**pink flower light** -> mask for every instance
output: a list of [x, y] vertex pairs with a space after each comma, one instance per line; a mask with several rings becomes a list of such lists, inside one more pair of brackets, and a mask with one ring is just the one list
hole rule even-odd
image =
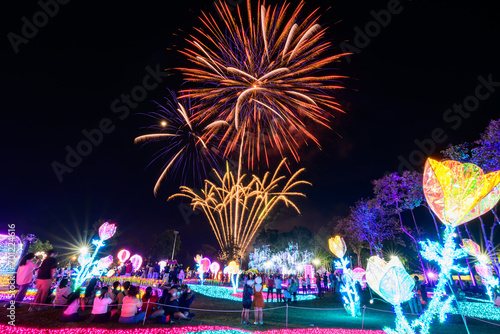
[[125, 263], [130, 257], [131, 253], [127, 249], [123, 249], [118, 252], [117, 256], [120, 263]]
[[136, 254], [129, 258], [132, 264], [134, 272], [135, 271], [142, 267], [143, 260], [141, 256]]
[[106, 222], [100, 226], [99, 231], [99, 236], [102, 241], [107, 240], [112, 237], [115, 233], [116, 232], [116, 228], [115, 224], [110, 224], [107, 222]]

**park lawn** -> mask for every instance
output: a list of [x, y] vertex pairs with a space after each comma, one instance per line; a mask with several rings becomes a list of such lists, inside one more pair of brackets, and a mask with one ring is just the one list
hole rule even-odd
[[[286, 310], [283, 303], [267, 303], [264, 314], [264, 326], [241, 325], [241, 302], [211, 298], [198, 294], [195, 300], [191, 306], [196, 315], [192, 321], [178, 321], [174, 324], [159, 324], [153, 321], [146, 321], [144, 327], [149, 328], [155, 327], [166, 328], [177, 326], [197, 326], [201, 325], [234, 327], [249, 331], [261, 331], [285, 328], [286, 324]], [[324, 299], [319, 299], [292, 303], [288, 309], [288, 328], [309, 328], [313, 327], [332, 328], [361, 329], [363, 317], [351, 318], [343, 308], [339, 294], [326, 293]], [[104, 324], [92, 324], [85, 321], [78, 323], [63, 323], [59, 321], [62, 309], [50, 309], [45, 311], [30, 313], [27, 307], [16, 309], [16, 326], [25, 327], [48, 328], [66, 328], [89, 327], [110, 329], [143, 327], [142, 323], [135, 325], [124, 325], [114, 321]], [[394, 321], [395, 317], [391, 310], [391, 306], [378, 300], [373, 305], [369, 303], [370, 296], [366, 292], [362, 297], [362, 305], [366, 305], [363, 329], [380, 330], [386, 326], [394, 327]], [[457, 315], [449, 315], [447, 322], [442, 324], [436, 323], [431, 326], [431, 334], [456, 334], [467, 333], [461, 317]], [[500, 331], [499, 327], [468, 318], [467, 322], [471, 334], [498, 334]], [[5, 308], [0, 308], [1, 323], [5, 323], [7, 313]], [[216, 310], [225, 310], [234, 312], [213, 312]], [[250, 318], [253, 323], [253, 311], [251, 311]], [[197, 309], [210, 310], [212, 311], [201, 311]], [[283, 307], [279, 309], [270, 309], [276, 307]], [[500, 323], [491, 321], [499, 325]]]

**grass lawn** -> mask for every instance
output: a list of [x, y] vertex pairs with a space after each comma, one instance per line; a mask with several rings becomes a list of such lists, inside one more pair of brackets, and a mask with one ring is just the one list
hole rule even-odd
[[[166, 325], [158, 324], [152, 321], [146, 321], [145, 328], [159, 327], [164, 328], [183, 326], [198, 326], [202, 325], [215, 326], [227, 326], [242, 329], [248, 331], [263, 331], [286, 328], [286, 308], [264, 311], [264, 326], [242, 325], [240, 318], [241, 302], [211, 298], [198, 294], [191, 307], [195, 309], [222, 310], [231, 310], [239, 312], [212, 312], [196, 310], [191, 310], [197, 314], [192, 321], [178, 321], [174, 324]], [[325, 293], [325, 299], [319, 299], [294, 303], [288, 308], [288, 328], [310, 328], [314, 327], [329, 328], [361, 329], [363, 317], [352, 318], [344, 311], [338, 294]], [[50, 309], [45, 311], [30, 313], [27, 307], [16, 309], [16, 326], [23, 327], [50, 328], [69, 328], [90, 327], [111, 329], [143, 327], [143, 324], [131, 325], [123, 325], [113, 321], [106, 324], [91, 324], [85, 321], [78, 323], [60, 323], [59, 319], [62, 309]], [[372, 305], [368, 303], [369, 295], [363, 295], [361, 305], [366, 304], [369, 308], [381, 310], [381, 311], [366, 309], [364, 319], [364, 329], [379, 330], [386, 326], [394, 327], [394, 321], [395, 317], [391, 310], [391, 306], [378, 300]], [[467, 333], [461, 317], [457, 315], [449, 315], [447, 322], [442, 324], [436, 323], [431, 326], [431, 334], [456, 334]], [[500, 334], [500, 327], [468, 318], [467, 320], [470, 334]], [[0, 324], [6, 324], [8, 320], [6, 308], [0, 308]], [[283, 303], [266, 303], [266, 309], [283, 306]], [[253, 311], [251, 311], [250, 318], [253, 323]], [[499, 321], [490, 322], [500, 325]]]

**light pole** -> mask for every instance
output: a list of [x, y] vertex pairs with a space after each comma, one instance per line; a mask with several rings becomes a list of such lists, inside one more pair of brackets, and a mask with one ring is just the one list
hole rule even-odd
[[179, 233], [179, 231], [174, 231], [174, 235], [175, 234], [173, 247], [171, 260], [173, 261], [174, 257], [175, 246], [176, 242], [176, 238]]

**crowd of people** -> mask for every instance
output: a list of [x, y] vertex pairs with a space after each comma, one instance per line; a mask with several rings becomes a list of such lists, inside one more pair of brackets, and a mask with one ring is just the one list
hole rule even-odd
[[324, 272], [323, 274], [317, 273], [315, 276], [314, 286], [310, 276], [282, 275], [278, 273], [272, 274], [260, 274], [254, 278], [255, 274], [251, 272], [243, 277], [243, 287], [242, 302], [243, 310], [241, 316], [241, 324], [251, 324], [250, 317], [250, 311], [253, 305], [254, 311], [254, 325], [263, 325], [263, 309], [265, 306], [265, 301], [273, 302], [276, 296], [276, 301], [288, 304], [293, 302], [297, 302], [297, 293], [307, 294], [316, 293], [318, 298], [324, 298], [324, 293], [330, 291], [333, 293], [339, 291], [342, 280], [342, 275], [337, 272]]
[[[58, 268], [57, 251], [48, 249], [46, 259], [36, 261], [33, 253], [26, 254], [20, 261], [16, 277], [19, 288], [11, 303], [18, 308], [24, 299], [27, 291], [34, 280], [37, 292], [28, 310], [32, 312], [43, 310], [50, 306], [63, 309], [60, 321], [65, 322], [77, 322], [88, 318], [92, 323], [104, 323], [114, 319], [123, 324], [133, 324], [150, 318], [166, 324], [175, 320], [191, 320], [195, 314], [190, 312], [190, 306], [196, 296], [187, 284], [183, 284], [183, 280], [197, 274], [192, 272], [185, 273], [181, 265], [174, 264], [161, 268], [158, 263], [151, 263], [139, 270], [134, 271], [130, 261], [115, 270], [115, 275], [121, 278], [114, 281], [112, 277], [106, 281], [113, 281], [109, 286], [95, 278], [88, 280], [83, 296], [79, 291], [73, 291], [71, 284], [71, 270]], [[243, 309], [241, 319], [242, 324], [250, 324], [250, 309], [254, 308], [254, 325], [263, 325], [263, 310], [266, 301], [289, 303], [297, 302], [297, 294], [316, 294], [318, 298], [323, 298], [326, 292], [337, 293], [346, 278], [338, 271], [317, 273], [311, 278], [308, 274], [304, 276], [260, 273], [257, 277], [251, 270], [247, 275], [240, 276], [243, 289], [242, 300]], [[426, 284], [422, 284], [416, 275], [415, 278], [414, 297], [405, 304], [411, 313], [418, 314], [422, 312], [428, 301]], [[133, 276], [158, 280], [159, 288], [146, 287], [141, 298], [140, 287], [132, 285], [126, 278]], [[500, 306], [499, 290], [494, 289], [495, 307]], [[357, 281], [355, 286], [359, 296], [364, 288]]]
[[86, 319], [94, 323], [103, 323], [115, 319], [120, 323], [131, 324], [150, 319], [165, 323], [172, 322], [176, 319], [181, 320], [190, 320], [194, 317], [194, 313], [190, 312], [190, 306], [196, 296], [187, 284], [182, 284], [183, 274], [182, 266], [172, 265], [161, 271], [155, 271], [155, 264], [146, 266], [144, 270], [134, 272], [137, 276], [148, 277], [163, 280], [159, 288], [146, 287], [141, 298], [140, 287], [133, 285], [125, 279], [132, 276], [133, 271], [130, 271], [130, 262], [124, 265], [123, 279], [114, 281], [109, 287], [96, 278], [89, 279], [84, 287], [86, 292], [82, 295], [79, 290], [74, 292], [71, 283], [71, 270], [58, 269], [58, 264], [56, 258], [59, 254], [54, 250], [48, 250], [46, 260], [34, 262], [35, 256], [32, 252], [27, 254], [21, 259], [16, 275], [19, 290], [13, 298], [16, 307], [21, 307], [27, 291], [34, 280], [37, 291], [33, 301], [28, 308], [30, 312], [42, 311], [50, 307], [64, 309], [60, 321], [65, 322], [78, 322]]

